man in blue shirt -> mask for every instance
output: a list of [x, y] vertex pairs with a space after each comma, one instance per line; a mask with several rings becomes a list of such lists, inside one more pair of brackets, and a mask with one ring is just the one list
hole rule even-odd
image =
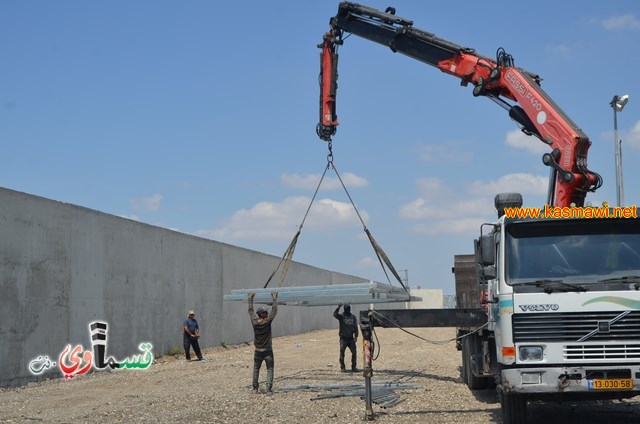
[[203, 359], [199, 345], [198, 338], [199, 340], [199, 326], [197, 321], [195, 318], [195, 313], [193, 310], [189, 310], [187, 320], [184, 321], [183, 328], [184, 332], [183, 337], [183, 343], [187, 362], [191, 360], [190, 353], [190, 348], [193, 347], [195, 353], [198, 358], [198, 360], [203, 361]]

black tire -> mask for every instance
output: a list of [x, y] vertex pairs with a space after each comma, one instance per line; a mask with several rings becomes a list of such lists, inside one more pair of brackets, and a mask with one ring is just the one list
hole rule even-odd
[[[476, 346], [475, 339], [476, 335], [471, 335], [463, 339], [463, 352], [467, 351], [466, 360], [466, 366], [465, 370], [466, 374], [466, 382], [469, 389], [474, 390], [479, 390], [487, 388], [487, 378], [483, 377], [478, 377], [474, 375], [472, 371], [471, 360], [471, 355], [477, 353], [475, 348]], [[464, 347], [466, 343], [466, 350]]]
[[496, 389], [497, 383], [496, 385], [496, 381], [494, 377], [485, 377], [486, 383], [486, 389], [492, 389], [490, 390]]
[[465, 339], [462, 339], [462, 347], [461, 352], [462, 358], [461, 377], [464, 384], [468, 384], [467, 370], [468, 370], [470, 365], [469, 362], [469, 353], [465, 343], [464, 342]]
[[523, 395], [515, 394], [507, 394], [500, 392], [500, 399], [502, 414], [502, 420], [503, 424], [526, 424], [527, 420], [527, 403], [526, 399]]

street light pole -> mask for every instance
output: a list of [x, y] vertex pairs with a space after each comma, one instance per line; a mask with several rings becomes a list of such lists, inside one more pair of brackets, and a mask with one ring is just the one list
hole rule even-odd
[[629, 99], [628, 95], [619, 96], [615, 95], [610, 103], [614, 114], [614, 138], [615, 160], [616, 182], [616, 192], [617, 206], [621, 207], [624, 203], [624, 191], [623, 186], [621, 145], [622, 141], [618, 139], [617, 117], [617, 113], [623, 110]]
[[621, 190], [620, 161], [621, 163], [620, 150], [620, 145], [618, 136], [617, 117], [617, 110], [615, 106], [613, 107], [614, 121], [614, 131], [615, 167], [616, 189], [616, 197], [617, 201], [616, 204], [619, 208], [622, 202], [621, 197], [622, 197]]
[[404, 273], [404, 278], [402, 278], [402, 282], [404, 283], [407, 288], [409, 285], [408, 269], [403, 269], [405, 270], [399, 270], [399, 272]]

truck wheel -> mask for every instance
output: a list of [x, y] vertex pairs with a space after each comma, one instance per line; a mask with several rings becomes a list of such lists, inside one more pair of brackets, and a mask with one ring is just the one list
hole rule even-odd
[[468, 384], [468, 380], [467, 373], [470, 366], [469, 361], [469, 353], [465, 347], [464, 341], [463, 339], [461, 354], [462, 363], [461, 372], [461, 376], [463, 383]]
[[489, 389], [495, 389], [496, 387], [496, 381], [494, 377], [485, 377], [486, 383], [486, 388]]
[[463, 339], [463, 352], [466, 368], [465, 366], [466, 382], [468, 387], [472, 390], [476, 390], [485, 389], [487, 385], [487, 379], [484, 377], [478, 377], [474, 375], [472, 371], [471, 360], [471, 356], [475, 353], [472, 348], [474, 345], [471, 339], [472, 335]]
[[526, 415], [527, 403], [526, 399], [523, 395], [513, 394], [506, 394], [501, 391], [499, 395], [500, 399], [502, 414], [502, 420], [503, 424], [526, 424]]

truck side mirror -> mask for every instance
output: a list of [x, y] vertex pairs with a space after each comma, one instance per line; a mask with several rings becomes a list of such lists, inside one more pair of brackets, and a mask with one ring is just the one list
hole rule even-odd
[[483, 267], [486, 267], [495, 265], [495, 242], [493, 234], [483, 235], [480, 238], [480, 262]]

